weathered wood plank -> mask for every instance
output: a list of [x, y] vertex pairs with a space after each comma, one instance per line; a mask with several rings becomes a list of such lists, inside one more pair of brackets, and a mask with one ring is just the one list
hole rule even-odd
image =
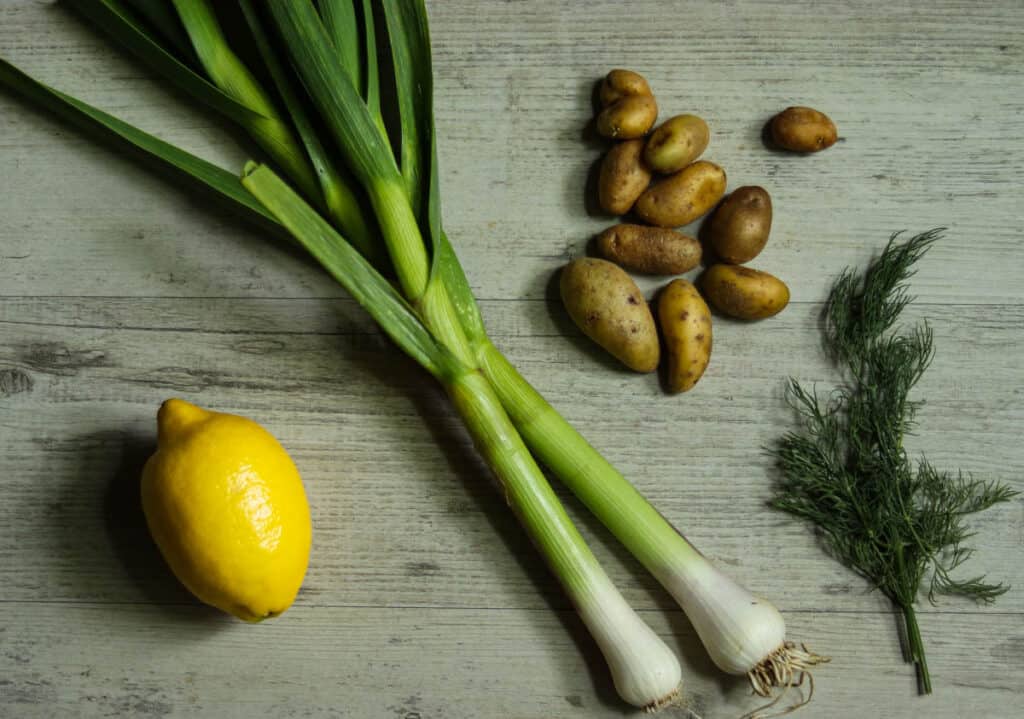
[[[154, 410], [165, 397], [179, 395], [215, 408], [247, 414], [266, 422], [296, 456], [311, 492], [318, 537], [304, 601], [351, 605], [564, 606], [564, 599], [490, 485], [451, 408], [426, 376], [382, 340], [353, 303], [318, 300], [212, 300], [27, 298], [6, 302], [0, 316], [0, 371], [21, 383], [0, 400], [6, 496], [0, 515], [13, 532], [0, 540], [3, 597], [116, 601], [179, 598], [181, 593], [151, 551], [121, 556], [147, 539], [130, 494], [145, 456], [152, 448]], [[861, 582], [821, 554], [805, 528], [764, 507], [773, 476], [769, 460], [762, 452], [792, 421], [780, 393], [786, 374], [824, 383], [834, 380], [818, 350], [817, 306], [795, 305], [774, 319], [756, 325], [719, 321], [712, 365], [696, 391], [675, 398], [662, 395], [656, 379], [623, 372], [599, 358], [577, 331], [562, 332], [561, 310], [538, 303], [487, 302], [484, 308], [497, 339], [550, 399], [702, 548], [783, 608], [884, 609], [884, 599], [863, 592]], [[937, 464], [1019, 483], [1023, 468], [1016, 438], [1024, 413], [1015, 397], [1023, 372], [1013, 351], [1024, 318], [1020, 307], [989, 308], [928, 306], [914, 310], [934, 324], [940, 354], [921, 388], [923, 432], [911, 442]], [[1024, 522], [1018, 501], [978, 518], [981, 565], [1014, 585], [1024, 584], [1024, 567], [1017, 559]], [[583, 528], [598, 543], [630, 599], [649, 607], [668, 600], [587, 516]], [[1024, 594], [1003, 597], [994, 611], [1024, 610]], [[772, 549], [750, 553], [751, 537]]]
[[[194, 607], [117, 606], [25, 604], [0, 602], [1, 650], [9, 668], [0, 679], [0, 713], [27, 718], [123, 716], [147, 717], [396, 717], [400, 719], [460, 719], [623, 716], [631, 713], [610, 690], [609, 679], [580, 623], [570, 611], [468, 610], [297, 607], [275, 621], [253, 627]], [[834, 660], [816, 672], [814, 704], [805, 714], [840, 719], [869, 716], [1010, 716], [1024, 676], [1024, 634], [1017, 616], [942, 615], [923, 619], [936, 695], [926, 698], [916, 697], [912, 669], [903, 662], [890, 615], [801, 613], [787, 616], [793, 634], [813, 635]], [[695, 710], [703, 717], [733, 717], [757, 705], [744, 681], [716, 674], [688, 623], [678, 614], [647, 612], [643, 616], [678, 652], [684, 665], [686, 687]], [[686, 717], [685, 711], [669, 712], [665, 716]]]

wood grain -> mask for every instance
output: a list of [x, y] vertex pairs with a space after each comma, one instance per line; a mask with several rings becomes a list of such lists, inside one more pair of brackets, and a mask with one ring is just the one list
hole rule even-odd
[[[937, 464], [1007, 481], [1024, 490], [1021, 255], [1018, 176], [1024, 156], [1024, 8], [1019, 2], [937, 3], [752, 1], [694, 4], [675, 14], [656, 1], [565, 3], [455, 1], [431, 4], [445, 219], [496, 342], [551, 401], [711, 558], [784, 611], [792, 636], [835, 658], [818, 673], [813, 717], [1014, 716], [1024, 677], [1024, 594], [1017, 588], [988, 608], [950, 600], [923, 606], [921, 622], [937, 694], [918, 699], [887, 602], [826, 556], [805, 527], [765, 507], [774, 475], [763, 448], [791, 425], [781, 388], [790, 374], [827, 390], [835, 379], [819, 348], [819, 305], [840, 269], [869, 259], [893, 231], [950, 227], [914, 277], [911, 319], [930, 321], [939, 355], [922, 383], [921, 431], [908, 445]], [[625, 715], [594, 647], [497, 493], [442, 395], [310, 261], [4, 93], [0, 98], [0, 716], [546, 718]], [[789, 281], [795, 302], [777, 318], [755, 325], [716, 319], [712, 366], [693, 393], [667, 398], [655, 378], [621, 372], [568, 323], [551, 288], [556, 269], [613, 220], [588, 214], [583, 188], [604, 146], [587, 133], [593, 82], [615, 65], [645, 72], [664, 113], [698, 112], [713, 128], [708, 157], [726, 167], [732, 186], [763, 184], [776, 206], [772, 238], [756, 265]], [[296, 606], [281, 620], [250, 628], [197, 605], [164, 567], [139, 515], [136, 477], [154, 442], [153, 411], [169, 395], [256, 417], [277, 435], [297, 459], [312, 500], [316, 535], [310, 572]], [[37, 76], [228, 167], [239, 167], [250, 153], [216, 117], [189, 108], [62, 7], [25, 0], [0, 4], [0, 54]], [[570, 513], [629, 600], [683, 658], [693, 709], [705, 719], [738, 715], [755, 705], [743, 683], [716, 675], [684, 617], [632, 559], [563, 491]], [[1024, 501], [1018, 499], [977, 518], [976, 569], [1024, 587]], [[775, 153], [760, 144], [761, 126], [771, 114], [796, 102], [821, 108], [836, 120], [843, 142], [812, 158]], [[648, 294], [662, 282], [641, 279]]]

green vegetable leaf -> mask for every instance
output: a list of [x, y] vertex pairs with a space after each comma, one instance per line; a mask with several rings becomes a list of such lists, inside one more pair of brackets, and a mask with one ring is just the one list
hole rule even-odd
[[[430, 238], [432, 248], [430, 284], [443, 286], [453, 304], [464, 333], [471, 342], [484, 341], [486, 334], [479, 308], [455, 252], [442, 228], [440, 197], [439, 170], [434, 123], [432, 58], [426, 9], [422, 0], [411, 0], [401, 3], [384, 3], [395, 69], [402, 129], [402, 170], [415, 208], [416, 198], [424, 195], [420, 176], [421, 168], [426, 168], [426, 218], [419, 215], [426, 226], [424, 234]], [[420, 158], [411, 169], [407, 165], [415, 156]]]
[[[430, 138], [432, 134], [432, 68], [425, 8], [421, 0], [410, 0], [403, 2], [387, 2], [383, 4], [394, 71], [401, 130], [399, 162], [414, 214], [419, 218], [428, 188], [423, 177], [430, 156]], [[431, 231], [432, 238], [438, 236]]]
[[301, 99], [293, 88], [292, 79], [286, 66], [278, 56], [259, 14], [251, 0], [239, 0], [242, 10], [253, 36], [258, 50], [286, 106], [311, 161], [322, 190], [328, 210], [341, 233], [377, 267], [384, 268], [388, 260], [379, 240], [371, 230], [360, 200], [358, 188], [348, 173], [334, 163], [318, 137]]
[[244, 125], [261, 117], [259, 113], [241, 103], [220, 89], [169, 53], [155, 37], [135, 20], [117, 0], [76, 0], [71, 6], [154, 70], [183, 90], [210, 107]]
[[430, 273], [429, 258], [417, 220], [411, 208], [403, 179], [393, 156], [388, 138], [369, 110], [344, 70], [317, 12], [310, 0], [269, 0], [268, 6], [282, 40], [288, 50], [293, 66], [345, 157], [349, 167], [367, 192], [405, 297], [415, 303], [422, 298], [427, 288]]
[[342, 64], [356, 88], [362, 88], [362, 70], [361, 43], [355, 8], [353, 0], [320, 0], [319, 6], [324, 25], [333, 42]]
[[124, 0], [127, 4], [133, 8], [152, 26], [160, 32], [164, 39], [171, 43], [180, 56], [195, 60], [194, 52], [190, 42], [178, 18], [170, 4], [170, 0]]
[[0, 85], [9, 88], [27, 100], [49, 111], [83, 129], [98, 134], [105, 139], [114, 139], [138, 151], [145, 158], [156, 162], [159, 168], [172, 171], [177, 178], [186, 180], [191, 187], [202, 190], [205, 197], [211, 194], [237, 212], [280, 236], [285, 234], [275, 218], [241, 186], [237, 175], [180, 149], [90, 105], [35, 80], [0, 58]]
[[364, 308], [399, 347], [435, 376], [443, 380], [449, 380], [468, 370], [433, 337], [410, 306], [393, 286], [285, 183], [267, 167], [250, 163], [246, 168], [242, 183]]
[[431, 281], [438, 281], [443, 284], [457, 313], [459, 322], [468, 340], [472, 343], [487, 341], [487, 334], [479, 308], [457, 256], [447, 237], [446, 233], [442, 231], [439, 236], [439, 240], [434, 246], [435, 251], [433, 260]]
[[371, 0], [362, 0], [362, 11], [364, 30], [364, 51], [365, 83], [363, 94], [368, 109], [383, 132], [384, 130], [384, 123], [381, 111], [376, 34], [374, 16]]
[[387, 139], [376, 123], [341, 62], [315, 8], [309, 0], [269, 0], [267, 4], [291, 57], [292, 64], [323, 119], [344, 152], [350, 168], [367, 190], [377, 182], [390, 183], [402, 179]]
[[258, 114], [258, 118], [239, 120], [241, 124], [257, 142], [297, 185], [306, 196], [317, 201], [321, 200], [320, 188], [307, 156], [288, 123], [280, 114], [271, 97], [229, 45], [209, 0], [173, 0], [175, 7], [203, 67], [208, 75], [221, 90]]

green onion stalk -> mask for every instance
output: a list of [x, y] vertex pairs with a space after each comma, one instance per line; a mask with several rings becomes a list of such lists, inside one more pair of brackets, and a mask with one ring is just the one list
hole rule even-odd
[[[93, 133], [138, 152], [276, 236], [298, 241], [368, 312], [392, 340], [442, 384], [484, 460], [499, 480], [507, 501], [572, 602], [608, 662], [616, 689], [625, 701], [651, 711], [680, 701], [681, 670], [676, 656], [625, 601], [572, 523], [540, 469], [541, 463], [563, 482], [668, 590], [689, 617], [715, 664], [727, 673], [747, 675], [755, 692], [766, 697], [800, 682], [822, 658], [787, 640], [782, 616], [768, 601], [755, 597], [713, 566], [520, 375], [490, 341], [468, 282], [442, 227], [433, 116], [431, 53], [423, 0], [319, 0], [236, 0], [249, 35], [240, 39], [258, 50], [259, 72], [246, 65], [209, 0], [84, 0], [75, 7], [160, 74], [208, 106], [233, 119], [267, 154], [262, 162], [250, 162], [240, 177], [31, 78], [0, 59], [0, 84]], [[379, 74], [375, 18], [383, 17], [394, 76]], [[383, 80], [393, 84], [396, 114], [382, 113]], [[397, 114], [397, 128], [383, 120]], [[272, 78], [267, 90], [257, 78]]]

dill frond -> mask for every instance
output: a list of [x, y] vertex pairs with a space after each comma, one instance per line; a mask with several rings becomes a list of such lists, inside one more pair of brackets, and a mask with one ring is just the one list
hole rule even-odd
[[942, 235], [941, 227], [900, 242], [897, 233], [862, 274], [846, 269], [834, 283], [824, 312], [826, 349], [842, 374], [842, 384], [824, 399], [791, 378], [786, 394], [800, 421], [797, 429], [783, 436], [772, 450], [781, 473], [771, 505], [808, 520], [817, 527], [830, 554], [868, 580], [901, 609], [905, 620], [910, 660], [917, 665], [922, 692], [931, 692], [930, 678], [913, 607], [926, 580], [927, 598], [934, 603], [939, 594], [959, 595], [981, 602], [992, 602], [1009, 587], [987, 581], [984, 575], [957, 580], [953, 575], [974, 553], [964, 542], [972, 536], [963, 519], [1018, 494], [1000, 482], [975, 480], [969, 475], [939, 471], [924, 458], [912, 460], [904, 450], [903, 439], [916, 426], [915, 415], [922, 402], [909, 396], [934, 357], [932, 329], [924, 322], [909, 328], [897, 326], [901, 313], [913, 299], [906, 288], [916, 263]]

